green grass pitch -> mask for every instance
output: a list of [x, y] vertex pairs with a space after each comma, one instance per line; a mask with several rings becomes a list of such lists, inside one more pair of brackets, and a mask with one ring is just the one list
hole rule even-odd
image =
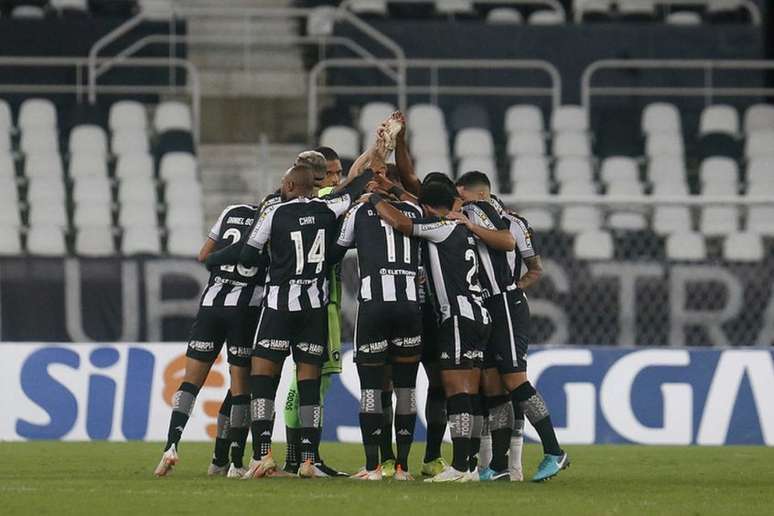
[[[753, 515], [774, 513], [774, 449], [759, 447], [719, 447], [567, 446], [574, 464], [557, 478], [543, 484], [519, 483], [484, 483], [433, 485], [420, 482], [358, 482], [346, 479], [269, 479], [242, 481], [205, 477], [212, 446], [205, 443], [181, 443], [181, 462], [170, 477], [156, 480], [151, 474], [161, 455], [160, 443], [76, 443], [40, 442], [32, 443], [0, 443], [0, 515], [31, 514], [153, 514], [226, 514], [374, 515], [536, 515], [677, 514], [683, 516], [713, 514]], [[363, 460], [360, 445], [322, 443], [323, 455], [330, 464], [354, 473]], [[525, 474], [531, 475], [541, 456], [539, 446], [527, 445], [524, 456]], [[412, 450], [412, 469], [419, 472], [422, 448], [420, 443]], [[281, 457], [285, 447], [277, 445], [275, 453]]]

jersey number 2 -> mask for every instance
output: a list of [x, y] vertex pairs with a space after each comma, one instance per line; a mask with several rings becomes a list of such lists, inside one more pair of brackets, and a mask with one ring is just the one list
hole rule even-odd
[[[233, 244], [241, 240], [241, 232], [235, 228], [230, 228], [225, 231], [222, 238], [224, 239], [231, 240], [230, 244]], [[258, 271], [258, 267], [247, 268], [237, 263], [236, 268], [237, 272], [242, 276], [248, 278], [256, 275]], [[219, 268], [225, 272], [233, 273], [235, 266], [231, 265], [224, 265]]]
[[315, 273], [319, 274], [322, 270], [325, 259], [325, 229], [319, 229], [305, 260], [304, 255], [303, 236], [301, 231], [294, 231], [289, 234], [294, 244], [296, 257], [296, 275], [303, 274], [305, 263], [317, 264]]

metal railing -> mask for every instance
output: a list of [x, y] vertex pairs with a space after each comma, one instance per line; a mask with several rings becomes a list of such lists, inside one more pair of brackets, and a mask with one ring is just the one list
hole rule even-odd
[[[774, 60], [704, 60], [634, 59], [630, 60], [612, 59], [593, 62], [584, 70], [581, 81], [581, 102], [588, 112], [591, 107], [592, 96], [646, 96], [650, 97], [667, 96], [690, 97], [704, 97], [707, 104], [711, 104], [714, 97], [737, 97], [774, 95], [774, 88], [760, 87], [737, 87], [715, 86], [714, 81], [714, 72], [720, 70], [755, 70], [759, 71], [774, 70]], [[602, 70], [654, 70], [656, 69], [665, 70], [688, 71], [703, 70], [703, 85], [695, 87], [676, 86], [672, 87], [626, 86], [592, 86], [593, 76]]]
[[521, 196], [517, 194], [499, 194], [498, 198], [508, 205], [523, 207], [543, 207], [592, 206], [627, 208], [634, 210], [641, 208], [652, 208], [658, 206], [743, 206], [771, 205], [774, 200], [771, 196], [751, 195], [728, 196], [700, 195], [648, 196], [593, 195], [575, 196], [565, 195]]
[[[542, 6], [547, 7], [554, 11], [560, 13], [566, 21], [567, 14], [563, 5], [557, 0], [475, 0], [475, 4], [491, 4], [500, 6], [507, 4], [515, 6], [521, 5]], [[427, 4], [429, 0], [389, 0], [389, 4]], [[357, 0], [344, 0], [339, 7], [343, 9], [352, 9], [352, 5]]]
[[[448, 95], [483, 96], [538, 96], [549, 97], [554, 108], [561, 104], [562, 84], [559, 72], [550, 62], [538, 60], [481, 59], [472, 60], [458, 59], [406, 59], [405, 63], [406, 69], [427, 69], [432, 77], [428, 83], [419, 85], [397, 84], [378, 86], [349, 86], [319, 85], [319, 77], [324, 71], [333, 68], [363, 69], [373, 67], [371, 63], [357, 59], [336, 58], [320, 61], [309, 72], [307, 136], [310, 142], [314, 141], [318, 129], [319, 107], [319, 96], [323, 94], [354, 95], [395, 95], [397, 105], [404, 109], [407, 94], [429, 95], [433, 103], [437, 103], [438, 96]], [[547, 87], [491, 86], [445, 86], [439, 83], [439, 73], [441, 69], [490, 70], [526, 70], [544, 72], [552, 83]]]
[[[706, 7], [710, 4], [709, 0], [655, 0], [655, 4], [668, 7], [673, 6], [702, 6]], [[751, 22], [754, 25], [759, 26], [761, 23], [761, 15], [759, 7], [751, 0], [741, 0], [740, 5], [749, 13]], [[574, 16], [574, 21], [577, 23], [581, 23], [584, 12], [582, 8], [576, 8]]]

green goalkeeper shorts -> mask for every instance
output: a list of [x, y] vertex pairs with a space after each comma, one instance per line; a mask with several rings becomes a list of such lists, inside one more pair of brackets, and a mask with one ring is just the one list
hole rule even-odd
[[341, 333], [340, 310], [338, 304], [330, 303], [327, 308], [328, 312], [328, 355], [327, 359], [323, 364], [321, 371], [321, 375], [338, 374], [342, 372], [341, 351]]

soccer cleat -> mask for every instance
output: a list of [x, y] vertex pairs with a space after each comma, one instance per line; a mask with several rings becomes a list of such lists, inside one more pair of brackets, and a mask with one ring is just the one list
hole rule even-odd
[[495, 474], [494, 470], [488, 467], [482, 469], [479, 469], [478, 475], [479, 473], [479, 480], [482, 481], [491, 481], [493, 477]]
[[301, 464], [298, 471], [298, 476], [302, 478], [325, 478], [329, 476], [319, 469], [318, 465], [313, 463], [311, 460], [307, 460]]
[[286, 462], [283, 467], [283, 471], [292, 475], [296, 475], [298, 473], [299, 465], [298, 463], [294, 463]]
[[523, 481], [523, 473], [522, 469], [518, 468], [520, 469], [510, 469], [509, 473], [510, 479], [510, 480], [515, 482], [519, 482]]
[[241, 479], [247, 473], [248, 469], [241, 467], [236, 467], [232, 462], [229, 467], [227, 472], [226, 477], [232, 479]]
[[393, 459], [388, 459], [381, 463], [382, 475], [386, 478], [391, 478], [395, 475], [396, 467], [396, 461]]
[[425, 462], [422, 467], [421, 474], [425, 476], [433, 477], [439, 474], [449, 466], [441, 456], [429, 462]]
[[469, 471], [466, 473], [467, 481], [470, 482], [478, 482], [480, 481], [479, 474], [476, 468], [475, 470]]
[[531, 480], [534, 482], [541, 482], [549, 479], [557, 475], [562, 470], [570, 466], [569, 457], [565, 451], [562, 455], [554, 455], [546, 454], [540, 464], [537, 471]]
[[318, 469], [330, 477], [349, 477], [349, 474], [337, 470], [331, 467], [326, 464], [322, 460], [315, 464]]
[[412, 475], [408, 472], [403, 470], [402, 466], [398, 465], [394, 474], [393, 479], [396, 481], [413, 481], [414, 479]]
[[251, 459], [249, 467], [247, 471], [243, 476], [242, 479], [253, 479], [265, 477], [269, 473], [274, 471], [277, 469], [277, 465], [272, 456], [271, 451], [259, 460]]
[[360, 480], [377, 481], [383, 479], [383, 475], [382, 471], [381, 466], [377, 466], [375, 470], [368, 471], [365, 467], [356, 473], [349, 477], [354, 480]]
[[430, 482], [434, 483], [439, 482], [467, 482], [469, 479], [467, 472], [462, 472], [457, 470], [451, 466], [447, 466], [442, 472], [430, 478], [424, 480], [424, 482]]
[[167, 476], [178, 462], [179, 458], [176, 451], [176, 445], [173, 444], [170, 448], [163, 453], [161, 460], [155, 469], [153, 474], [157, 477]]
[[211, 463], [208, 468], [207, 475], [210, 476], [226, 476], [229, 471], [229, 466], [227, 465], [221, 466]]

